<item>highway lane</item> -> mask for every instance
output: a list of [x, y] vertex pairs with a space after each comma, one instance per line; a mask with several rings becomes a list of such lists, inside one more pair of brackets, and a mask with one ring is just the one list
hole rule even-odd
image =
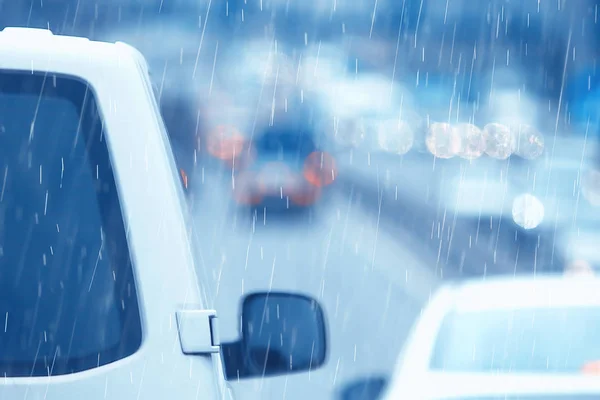
[[230, 176], [199, 167], [200, 180], [194, 194], [194, 222], [200, 241], [204, 272], [213, 278], [214, 307], [218, 310], [222, 340], [235, 340], [239, 331], [239, 321], [235, 314], [242, 295], [257, 290], [286, 290], [306, 293], [319, 298], [325, 308], [330, 330], [330, 357], [325, 367], [316, 371], [291, 376], [234, 383], [234, 387], [243, 399], [285, 398], [289, 399], [332, 398], [341, 385], [363, 376], [389, 373], [412, 322], [438, 281], [429, 265], [431, 255], [415, 254], [414, 247], [378, 227], [378, 220], [360, 208], [360, 193], [344, 190], [336, 191], [326, 202], [305, 215], [297, 215], [292, 218], [238, 209], [230, 201]]

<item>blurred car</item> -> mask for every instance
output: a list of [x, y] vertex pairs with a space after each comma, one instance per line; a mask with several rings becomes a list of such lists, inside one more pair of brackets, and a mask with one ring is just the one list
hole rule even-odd
[[387, 377], [381, 376], [368, 376], [353, 381], [342, 387], [337, 398], [339, 400], [375, 400], [380, 397], [386, 386], [388, 381]]
[[[243, 206], [266, 206], [283, 209], [312, 206], [323, 194], [324, 189], [333, 183], [337, 174], [335, 159], [330, 154], [319, 150], [315, 144], [310, 131], [304, 131], [296, 124], [285, 127], [269, 127], [252, 140], [248, 141], [243, 136], [234, 133], [221, 138], [217, 144], [209, 145], [209, 154], [224, 160], [231, 160], [228, 164], [232, 167], [234, 176], [233, 197], [236, 203]], [[221, 131], [228, 129], [221, 126]]]
[[600, 279], [586, 274], [576, 275], [541, 275], [530, 277], [504, 277], [447, 285], [438, 291], [417, 322], [402, 352], [392, 379], [384, 395], [384, 399], [559, 399], [583, 399], [600, 398], [600, 341], [596, 338], [600, 324]]

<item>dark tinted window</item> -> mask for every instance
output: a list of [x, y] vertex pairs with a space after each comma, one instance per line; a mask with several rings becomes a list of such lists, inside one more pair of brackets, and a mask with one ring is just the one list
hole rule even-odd
[[431, 368], [449, 371], [465, 371], [472, 372], [485, 371], [550, 373], [555, 372], [579, 373], [586, 364], [600, 360], [600, 342], [597, 337], [600, 326], [600, 308], [569, 307], [568, 308], [527, 308], [512, 310], [499, 310], [480, 312], [453, 313], [447, 316], [441, 327], [431, 362]]
[[271, 153], [276, 154], [280, 153], [289, 154], [296, 154], [302, 156], [306, 156], [315, 150], [315, 145], [310, 135], [299, 130], [290, 129], [286, 130], [275, 128], [270, 128], [259, 136], [255, 141], [255, 145], [258, 151], [264, 153]]
[[36, 376], [57, 375], [80, 371], [109, 363], [134, 353], [141, 343], [141, 326], [134, 282], [120, 207], [108, 152], [103, 136], [102, 121], [97, 111], [93, 94], [83, 82], [68, 78], [24, 73], [0, 72], [0, 268], [0, 316], [3, 328], [0, 332], [0, 376]]

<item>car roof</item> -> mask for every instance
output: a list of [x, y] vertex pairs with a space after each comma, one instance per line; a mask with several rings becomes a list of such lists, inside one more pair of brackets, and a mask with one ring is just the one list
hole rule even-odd
[[0, 60], [0, 68], [45, 71], [61, 74], [61, 73], [79, 76], [88, 70], [100, 68], [107, 66], [125, 68], [128, 64], [125, 59], [133, 60], [142, 71], [147, 72], [147, 65], [141, 53], [133, 47], [121, 42], [112, 43], [97, 41], [93, 41], [83, 37], [56, 35], [49, 30], [43, 29], [20, 27], [8, 27], [0, 31], [0, 49], [10, 55], [7, 60]]
[[567, 276], [555, 274], [551, 275], [540, 275], [524, 277], [498, 277], [467, 281], [452, 286], [453, 296], [453, 310], [460, 312], [471, 312], [495, 309], [538, 308], [553, 308], [587, 306], [600, 306], [600, 278], [593, 276]]

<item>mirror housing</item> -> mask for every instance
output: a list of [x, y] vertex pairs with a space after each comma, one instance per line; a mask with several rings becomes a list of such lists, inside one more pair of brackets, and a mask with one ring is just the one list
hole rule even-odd
[[327, 335], [325, 318], [323, 309], [315, 299], [304, 295], [282, 292], [258, 292], [246, 296], [243, 300], [241, 310], [241, 339], [231, 343], [223, 343], [221, 347], [226, 379], [239, 379], [280, 375], [306, 371], [318, 368], [324, 364], [327, 358]]

